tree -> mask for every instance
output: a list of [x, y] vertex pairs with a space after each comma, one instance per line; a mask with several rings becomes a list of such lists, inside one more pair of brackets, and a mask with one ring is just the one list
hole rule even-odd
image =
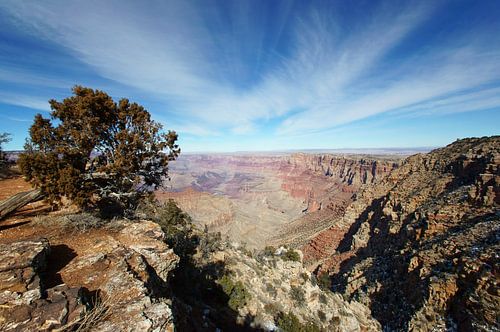
[[64, 196], [83, 208], [97, 207], [106, 212], [116, 212], [129, 210], [135, 207], [139, 200], [147, 192], [157, 188], [168, 176], [168, 163], [179, 156], [180, 149], [176, 143], [178, 136], [174, 131], [163, 132], [160, 124], [152, 120], [148, 111], [136, 103], [130, 103], [128, 99], [122, 99], [117, 103], [105, 92], [76, 85], [72, 90], [74, 95], [59, 102], [55, 100], [49, 101], [52, 110], [50, 119], [45, 119], [38, 113], [29, 131], [30, 137], [25, 146], [26, 152], [19, 157], [19, 165], [25, 177], [41, 190], [56, 206]]
[[10, 141], [10, 134], [8, 133], [0, 133], [0, 171], [4, 169], [8, 164], [8, 162], [5, 153], [4, 154], [3, 149], [2, 145]]

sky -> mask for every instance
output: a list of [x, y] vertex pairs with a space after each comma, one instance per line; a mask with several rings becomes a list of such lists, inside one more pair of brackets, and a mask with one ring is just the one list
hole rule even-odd
[[105, 91], [116, 100], [127, 98], [144, 106], [166, 130], [176, 130], [182, 150], [188, 152], [268, 151], [272, 150], [443, 146], [459, 138], [500, 134], [500, 0], [408, 1], [281, 1], [277, 0], [119, 1], [59, 1], [1, 0], [0, 5], [0, 132], [11, 132], [12, 140], [3, 147], [8, 150], [22, 149], [35, 113], [50, 117], [49, 99], [61, 100], [71, 95], [71, 88], [77, 84]]

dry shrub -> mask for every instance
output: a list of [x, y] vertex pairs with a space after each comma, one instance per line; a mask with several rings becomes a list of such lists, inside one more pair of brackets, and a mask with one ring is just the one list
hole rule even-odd
[[93, 304], [90, 308], [86, 309], [79, 319], [69, 323], [62, 327], [53, 331], [60, 332], [67, 332], [72, 331], [83, 332], [92, 331], [100, 323], [110, 318], [113, 312], [113, 308], [119, 303], [120, 303], [121, 297], [117, 292], [109, 295], [103, 295], [99, 291], [93, 300]]

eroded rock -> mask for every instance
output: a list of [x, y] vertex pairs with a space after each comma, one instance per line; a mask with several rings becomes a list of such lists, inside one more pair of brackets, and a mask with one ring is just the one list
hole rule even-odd
[[[169, 273], [176, 265], [179, 259], [163, 241], [164, 235], [159, 226], [151, 221], [144, 221], [133, 223], [126, 221], [114, 221], [106, 230], [100, 231], [99, 236], [95, 235], [94, 246], [81, 249], [63, 266], [58, 263], [57, 257], [48, 260], [50, 249], [49, 241], [45, 239], [21, 241], [0, 246], [0, 330], [11, 331], [41, 330], [46, 331], [66, 329], [84, 324], [93, 331], [163, 331], [173, 330], [171, 305], [168, 295], [167, 279]], [[67, 283], [44, 289], [47, 284], [44, 278], [55, 275], [56, 272]], [[85, 320], [90, 314], [99, 318], [93, 320]], [[47, 263], [54, 260], [55, 267]]]

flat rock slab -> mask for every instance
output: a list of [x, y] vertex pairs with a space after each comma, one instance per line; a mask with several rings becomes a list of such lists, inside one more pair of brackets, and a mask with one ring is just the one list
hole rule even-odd
[[7, 291], [21, 293], [31, 290], [35, 290], [40, 289], [40, 280], [37, 274], [45, 270], [46, 266], [47, 258], [50, 252], [50, 247], [47, 239], [42, 238], [37, 240], [15, 242], [8, 244], [0, 244], [0, 292]]

